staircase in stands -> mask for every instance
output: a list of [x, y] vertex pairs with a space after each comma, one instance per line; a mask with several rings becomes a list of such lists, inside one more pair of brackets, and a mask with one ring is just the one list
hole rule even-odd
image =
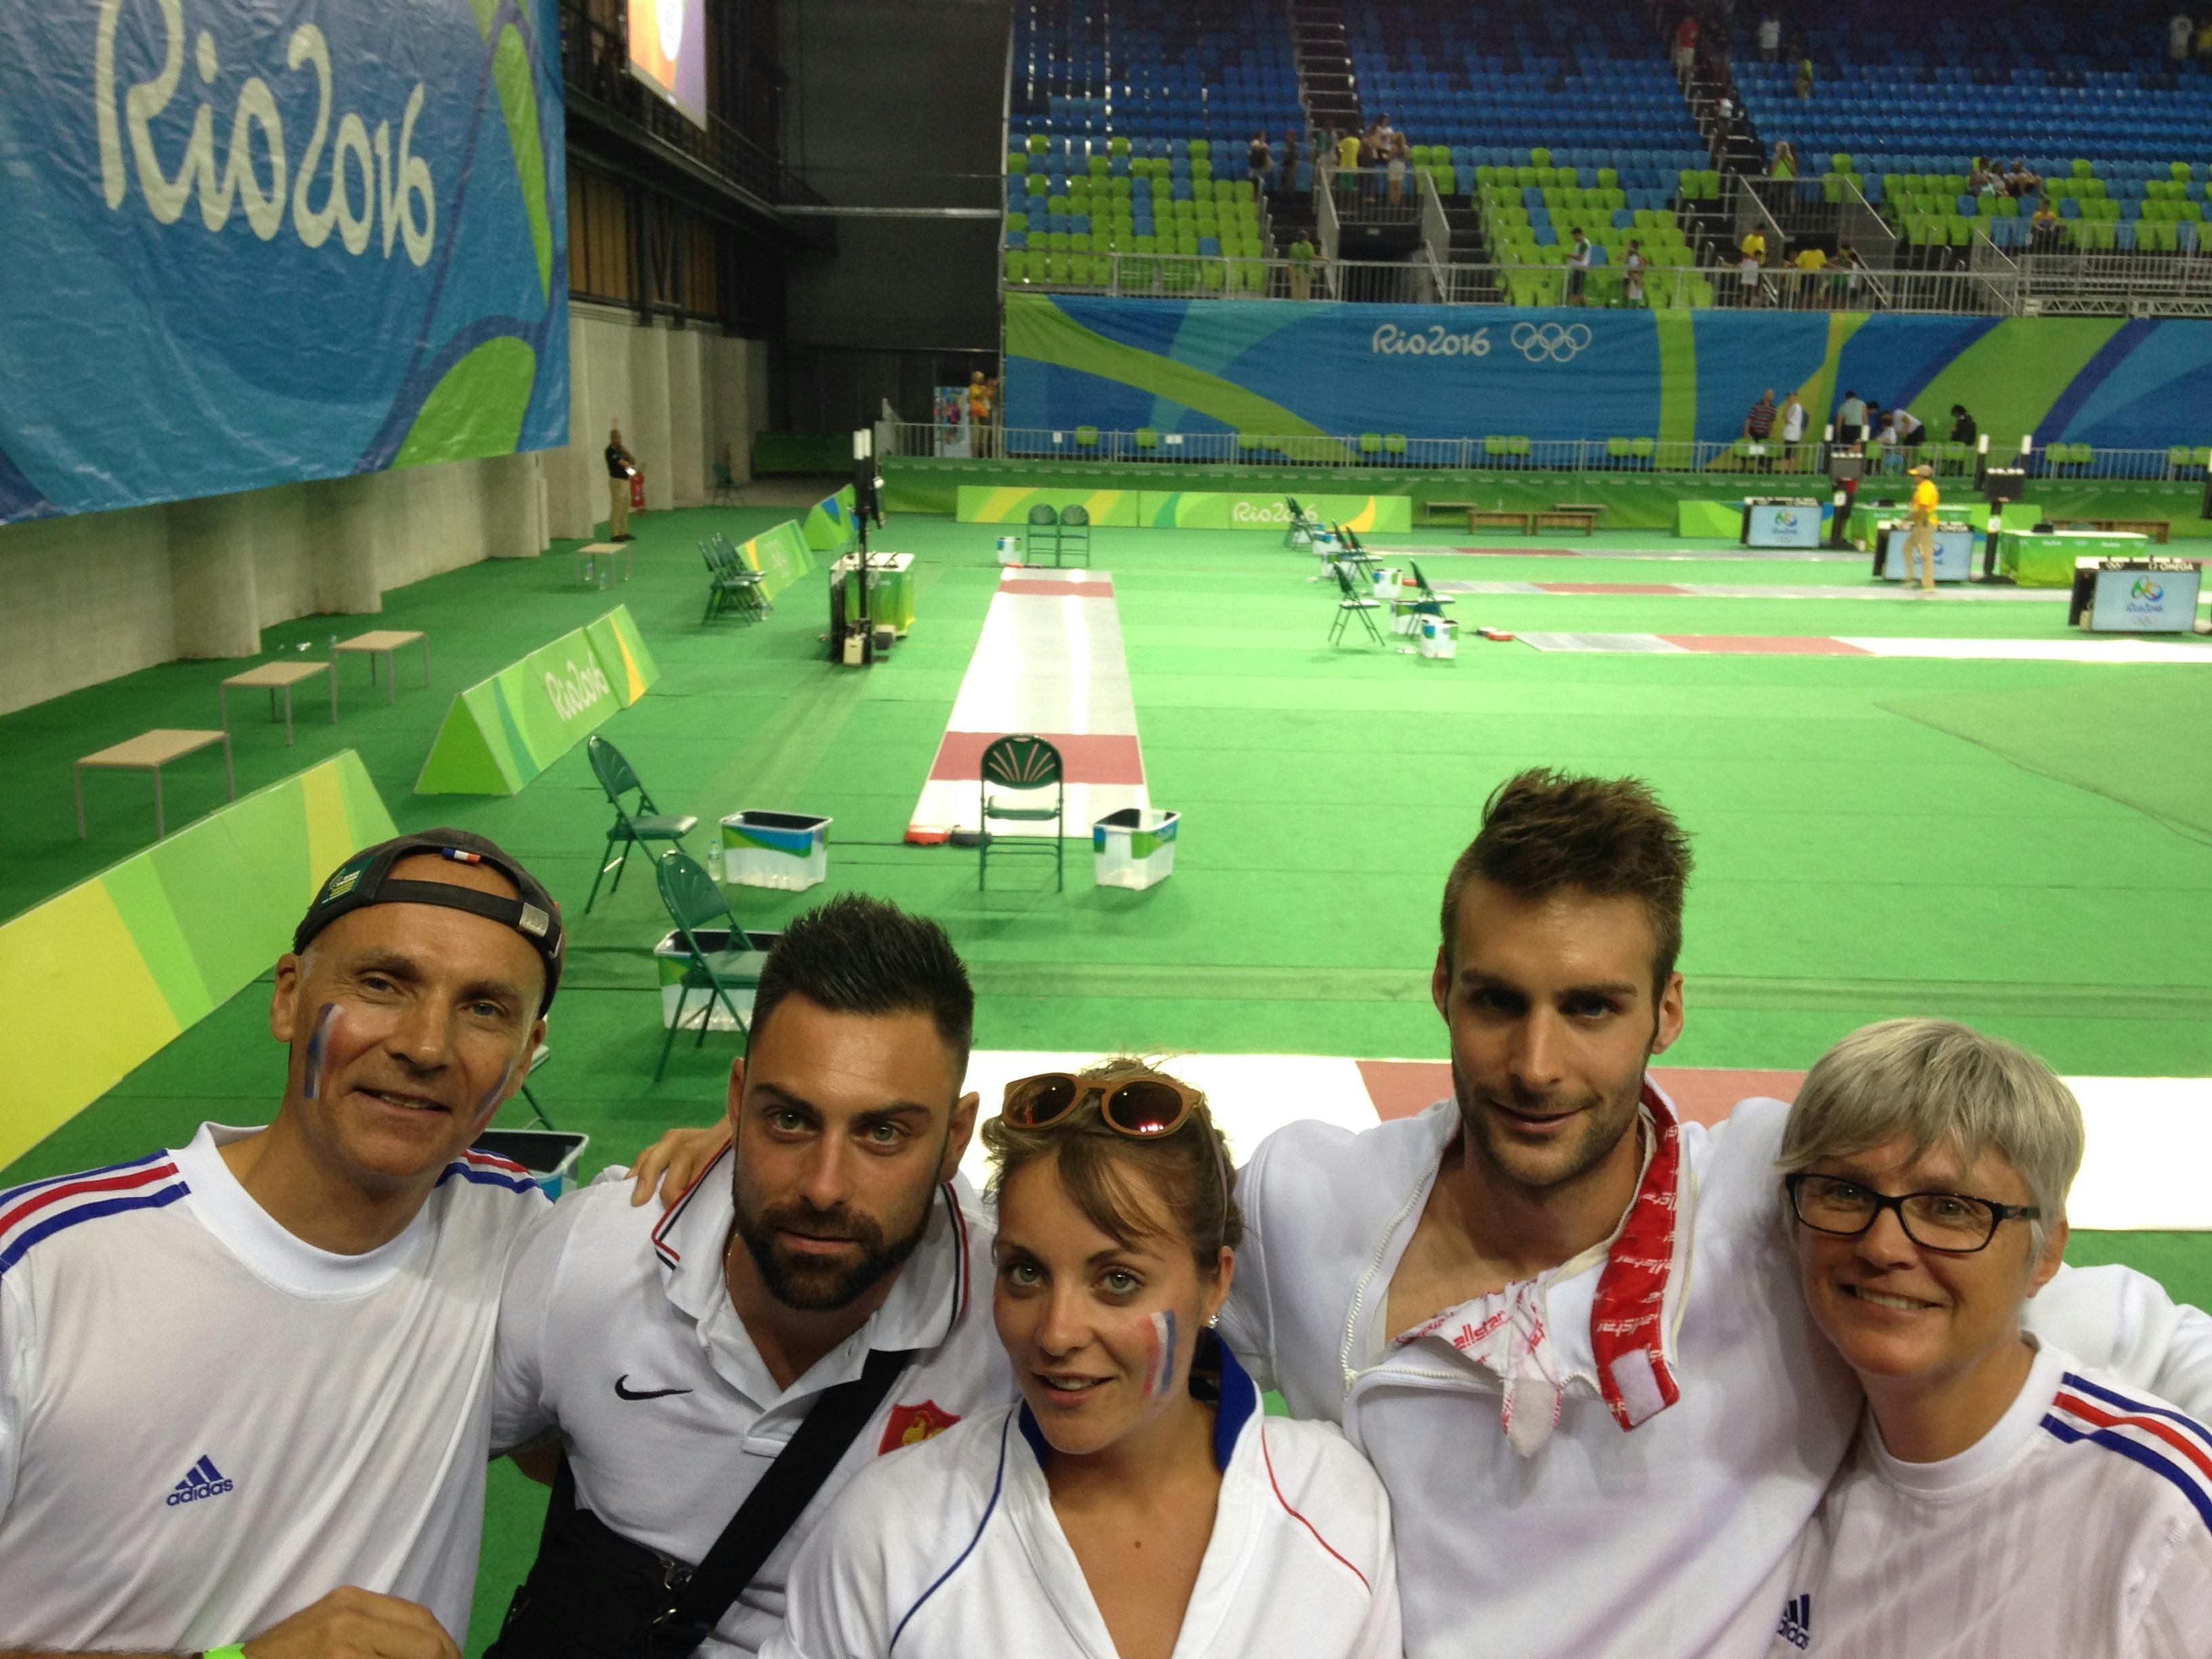
[[1356, 86], [1342, 14], [1335, 0], [1289, 0], [1294, 57], [1309, 128], [1329, 137], [1363, 131], [1365, 125]]

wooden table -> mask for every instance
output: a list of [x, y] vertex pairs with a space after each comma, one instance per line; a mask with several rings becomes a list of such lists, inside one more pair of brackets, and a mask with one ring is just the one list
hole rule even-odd
[[1480, 504], [1475, 501], [1437, 499], [1416, 503], [1425, 523], [1433, 523], [1436, 512], [1443, 512], [1448, 514], [1469, 511], [1479, 507]]
[[82, 839], [87, 831], [82, 783], [83, 769], [147, 770], [152, 774], [157, 841], [166, 834], [160, 769], [169, 762], [218, 743], [222, 744], [228, 798], [235, 799], [231, 750], [227, 731], [155, 729], [79, 759], [73, 763], [73, 780], [78, 836]]
[[376, 657], [382, 656], [385, 661], [388, 705], [396, 699], [396, 672], [392, 658], [396, 650], [410, 643], [421, 642], [425, 688], [429, 684], [430, 671], [427, 634], [419, 630], [374, 630], [333, 644], [333, 665], [336, 653], [357, 653], [369, 655], [372, 686], [376, 681]]
[[319, 674], [326, 675], [331, 721], [335, 724], [337, 710], [335, 665], [326, 662], [279, 660], [264, 664], [222, 681], [218, 687], [219, 711], [223, 731], [228, 738], [227, 690], [231, 688], [265, 687], [270, 691], [270, 715], [275, 719], [278, 691], [282, 692], [287, 746], [293, 744], [292, 687]]
[[1553, 504], [1553, 510], [1561, 513], [1588, 514], [1594, 522], [1607, 510], [1604, 503], [1578, 502], [1558, 502]]
[[1468, 529], [1471, 534], [1485, 528], [1511, 528], [1525, 534], [1530, 532], [1533, 514], [1523, 511], [1470, 507], [1468, 511]]
[[[600, 542], [586, 544], [577, 549], [574, 555], [579, 581], [585, 586], [608, 586], [610, 575], [625, 584], [630, 578], [632, 562], [629, 546], [627, 543]], [[618, 566], [619, 574], [614, 576]]]
[[1571, 507], [1559, 507], [1549, 511], [1538, 511], [1530, 515], [1535, 530], [1553, 529], [1578, 530], [1586, 535], [1593, 534], [1597, 509]]

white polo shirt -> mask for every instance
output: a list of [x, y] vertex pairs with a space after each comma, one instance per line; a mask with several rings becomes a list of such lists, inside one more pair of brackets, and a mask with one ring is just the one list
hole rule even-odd
[[449, 1165], [414, 1220], [391, 1243], [362, 1255], [335, 1255], [304, 1243], [264, 1212], [233, 1176], [218, 1148], [255, 1131], [204, 1124], [186, 1148], [0, 1194], [0, 1646], [192, 1652], [252, 1637], [340, 1586], [355, 1585], [426, 1605], [458, 1643], [465, 1638], [479, 1545], [489, 1439], [488, 1389], [499, 1285], [510, 1252], [549, 1206], [519, 1166], [474, 1152]]
[[[1054, 1512], [1042, 1466], [1049, 1449], [1026, 1406], [1000, 1407], [860, 1472], [799, 1558], [785, 1624], [766, 1649], [764, 1659], [977, 1659], [977, 1656], [1054, 1656], [1070, 1659], [1115, 1659], [1115, 1649], [1082, 1570]], [[1262, 1416], [1253, 1382], [1224, 1352], [1213, 1443], [1221, 1479], [1214, 1524], [1173, 1650], [1174, 1659], [1282, 1655], [1304, 1659], [1401, 1659], [1401, 1630], [1388, 1501], [1373, 1471], [1331, 1425]]]
[[2200, 1659], [2212, 1649], [2212, 1431], [2159, 1400], [2045, 1346], [2010, 1410], [1972, 1448], [1937, 1463], [1905, 1463], [1889, 1453], [1870, 1414], [1804, 1537], [1770, 1650], [1776, 1659], [1882, 1659], [1895, 1654], [1938, 1659]]
[[859, 1377], [871, 1350], [914, 1351], [916, 1356], [826, 1482], [700, 1651], [750, 1659], [783, 1618], [787, 1582], [798, 1549], [847, 1481], [878, 1456], [1014, 1398], [1012, 1373], [990, 1321], [991, 1231], [963, 1182], [939, 1188], [924, 1239], [901, 1268], [883, 1307], [787, 1390], [776, 1386], [730, 1302], [721, 1262], [735, 1219], [727, 1148], [665, 1216], [631, 1205], [626, 1182], [599, 1183], [565, 1198], [518, 1256], [503, 1297], [494, 1390], [493, 1444], [509, 1449], [555, 1427], [564, 1436], [579, 1504], [624, 1538], [688, 1565], [700, 1562], [823, 1389]]
[[[1248, 1229], [1222, 1329], [1261, 1385], [1279, 1387], [1293, 1415], [1336, 1420], [1374, 1463], [1393, 1499], [1408, 1655], [1447, 1659], [1483, 1650], [1534, 1659], [1635, 1652], [1649, 1659], [1720, 1659], [1765, 1653], [1795, 1542], [1844, 1456], [1862, 1403], [1856, 1382], [1809, 1321], [1781, 1212], [1775, 1163], [1788, 1108], [1776, 1100], [1744, 1101], [1720, 1129], [1681, 1124], [1672, 1173], [1651, 1153], [1621, 1234], [1547, 1274], [1439, 1316], [1413, 1334], [1384, 1329], [1389, 1287], [1459, 1123], [1455, 1103], [1355, 1134], [1317, 1122], [1291, 1124], [1263, 1141], [1237, 1182]], [[2030, 1323], [2052, 1340], [2202, 1413], [2212, 1399], [2212, 1322], [2125, 1269], [2064, 1270], [2029, 1306]], [[1645, 1101], [1655, 1124], [1673, 1108], [1647, 1082]], [[1505, 1422], [1508, 1375], [1518, 1409]]]

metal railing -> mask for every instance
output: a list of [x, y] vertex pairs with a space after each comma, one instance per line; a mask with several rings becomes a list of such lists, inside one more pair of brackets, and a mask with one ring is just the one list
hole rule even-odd
[[1421, 256], [1426, 265], [1431, 301], [1444, 303], [1449, 283], [1444, 273], [1450, 264], [1450, 226], [1432, 177], [1424, 170], [1418, 176], [1421, 215]]
[[[1314, 198], [1316, 231], [1316, 245], [1323, 260], [1333, 265], [1339, 258], [1341, 240], [1340, 228], [1334, 193], [1325, 189], [1316, 189]], [[1335, 297], [1332, 289], [1328, 297]]]
[[781, 161], [721, 117], [708, 113], [702, 127], [647, 90], [629, 70], [625, 39], [617, 29], [591, 17], [580, 0], [562, 0], [559, 9], [563, 81], [572, 106], [618, 116], [667, 148], [766, 204], [826, 204], [826, 198], [782, 165]]
[[[1798, 443], [1615, 439], [1539, 440], [1498, 434], [1437, 438], [1377, 434], [1269, 434], [994, 427], [989, 429], [990, 458], [1216, 466], [1233, 465], [1497, 472], [1534, 471], [1826, 477], [1829, 447], [1812, 437]], [[2100, 450], [2083, 461], [2051, 462], [2039, 444], [2030, 452], [2026, 465], [2031, 478], [2202, 483], [2207, 469], [2165, 450]], [[1865, 477], [1872, 487], [1910, 485], [1909, 467], [1925, 462], [1954, 490], [1971, 489], [1981, 459], [1966, 447], [1931, 441], [1872, 456]], [[939, 431], [929, 422], [884, 422], [877, 427], [878, 454], [906, 459], [936, 459]], [[2020, 441], [1992, 442], [1987, 464], [2008, 466], [2020, 459]]]
[[1366, 225], [1412, 224], [1419, 222], [1422, 208], [1414, 184], [1417, 171], [1407, 165], [1401, 167], [1397, 198], [1391, 199], [1388, 168], [1379, 166], [1340, 168], [1326, 157], [1314, 176], [1317, 213], [1322, 196], [1331, 198], [1334, 210], [1341, 222]]

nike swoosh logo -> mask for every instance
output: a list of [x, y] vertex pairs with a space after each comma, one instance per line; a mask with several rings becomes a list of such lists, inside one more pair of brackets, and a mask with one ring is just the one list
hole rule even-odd
[[615, 1390], [618, 1397], [625, 1401], [643, 1401], [678, 1395], [685, 1395], [694, 1391], [687, 1388], [677, 1388], [641, 1390], [632, 1390], [627, 1387], [627, 1372], [617, 1380]]

